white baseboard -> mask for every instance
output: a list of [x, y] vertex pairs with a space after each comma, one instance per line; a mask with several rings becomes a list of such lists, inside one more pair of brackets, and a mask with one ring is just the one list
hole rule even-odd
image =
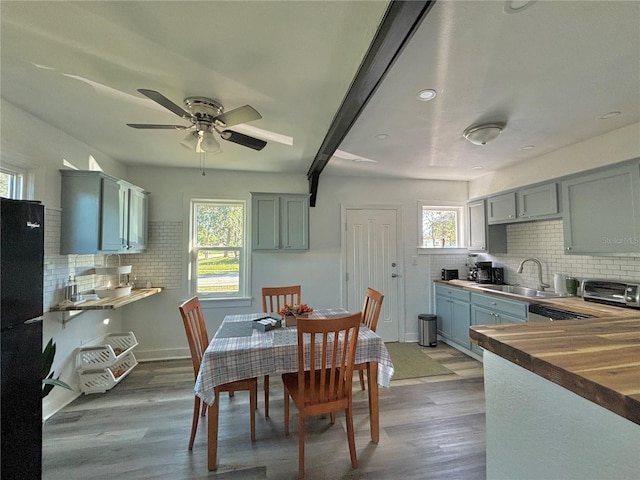
[[167, 360], [191, 358], [190, 350], [187, 348], [175, 348], [171, 349], [167, 349], [145, 350], [135, 349], [134, 352], [136, 358], [139, 362], [143, 362]]
[[409, 343], [417, 343], [419, 340], [419, 334], [417, 333], [406, 333], [404, 337], [404, 342]]

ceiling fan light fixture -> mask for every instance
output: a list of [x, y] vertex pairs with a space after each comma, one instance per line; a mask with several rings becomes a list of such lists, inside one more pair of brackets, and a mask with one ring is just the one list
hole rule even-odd
[[190, 132], [180, 143], [180, 145], [190, 150], [195, 151], [197, 147], [199, 138], [198, 132]]
[[506, 125], [501, 123], [488, 123], [490, 124], [475, 125], [467, 128], [463, 133], [464, 138], [476, 145], [485, 145], [499, 136], [499, 135], [504, 129]]
[[221, 148], [219, 143], [216, 139], [213, 133], [209, 131], [205, 131], [202, 136], [202, 140], [200, 144], [200, 149], [207, 153], [213, 154], [221, 152]]

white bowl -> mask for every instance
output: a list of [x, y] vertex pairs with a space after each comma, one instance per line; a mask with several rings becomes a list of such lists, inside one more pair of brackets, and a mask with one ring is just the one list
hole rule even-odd
[[121, 286], [113, 288], [114, 287], [108, 288], [96, 288], [95, 291], [99, 298], [118, 298], [129, 295], [131, 292], [131, 286], [127, 285], [128, 286]]

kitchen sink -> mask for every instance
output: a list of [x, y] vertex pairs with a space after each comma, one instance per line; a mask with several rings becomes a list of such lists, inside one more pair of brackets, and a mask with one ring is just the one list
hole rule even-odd
[[552, 292], [549, 292], [525, 287], [509, 285], [479, 285], [475, 288], [488, 291], [495, 291], [516, 296], [531, 298], [556, 298], [566, 296]]

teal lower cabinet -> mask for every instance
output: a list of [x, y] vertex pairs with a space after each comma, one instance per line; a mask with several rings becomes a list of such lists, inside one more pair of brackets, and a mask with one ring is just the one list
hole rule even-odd
[[436, 284], [435, 287], [435, 298], [438, 334], [448, 342], [451, 341], [467, 349], [471, 348], [469, 336], [469, 328], [471, 324], [470, 311], [470, 292], [461, 288], [452, 287]]
[[[528, 303], [518, 301], [503, 299], [496, 296], [473, 293], [471, 296], [471, 325], [485, 325], [501, 323], [519, 323], [527, 321], [528, 313]], [[476, 353], [482, 354], [483, 349], [472, 343], [471, 350]]]

